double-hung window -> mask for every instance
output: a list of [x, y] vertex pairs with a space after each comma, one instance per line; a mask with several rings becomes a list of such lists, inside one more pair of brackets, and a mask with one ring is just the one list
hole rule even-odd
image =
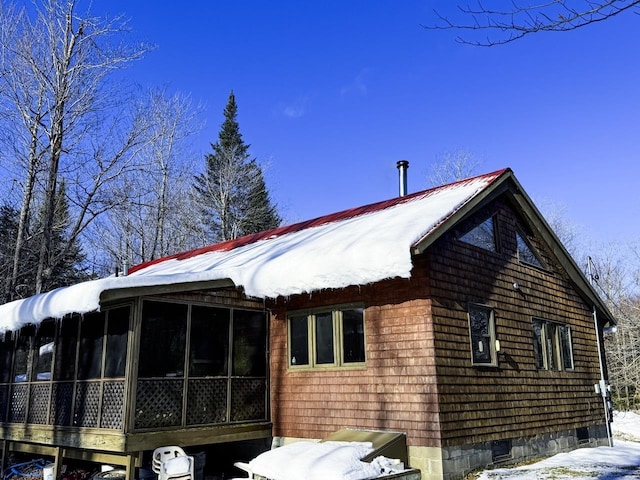
[[565, 324], [536, 318], [532, 321], [533, 333], [533, 341], [536, 366], [538, 369], [551, 370], [570, 370], [574, 369], [572, 350], [571, 331], [569, 326]]
[[289, 368], [297, 368], [346, 367], [361, 366], [365, 365], [365, 352], [364, 313], [363, 308], [346, 307], [321, 310], [305, 313], [292, 314], [288, 319]]

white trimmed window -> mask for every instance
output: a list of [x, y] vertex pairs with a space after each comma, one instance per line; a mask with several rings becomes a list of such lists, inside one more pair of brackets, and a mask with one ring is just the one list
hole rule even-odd
[[289, 368], [353, 367], [365, 365], [365, 359], [364, 308], [358, 308], [346, 307], [344, 308], [325, 309], [306, 313], [294, 313], [288, 317]]

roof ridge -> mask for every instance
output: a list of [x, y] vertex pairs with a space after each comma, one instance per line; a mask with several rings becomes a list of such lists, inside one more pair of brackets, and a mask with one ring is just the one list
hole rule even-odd
[[280, 237], [287, 234], [304, 230], [311, 228], [357, 217], [363, 215], [380, 211], [427, 196], [444, 189], [450, 188], [455, 185], [464, 185], [482, 178], [492, 178], [496, 179], [506, 172], [511, 171], [508, 167], [496, 171], [475, 176], [401, 196], [388, 199], [324, 215], [311, 219], [240, 237], [230, 240], [204, 246], [141, 263], [128, 269], [130, 274], [156, 264], [171, 260], [183, 260], [207, 253], [214, 252], [225, 252], [263, 240]]

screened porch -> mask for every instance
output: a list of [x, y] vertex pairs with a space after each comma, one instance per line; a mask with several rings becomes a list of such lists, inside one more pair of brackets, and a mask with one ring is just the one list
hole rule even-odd
[[120, 301], [89, 314], [68, 316], [60, 320], [48, 320], [5, 333], [0, 341], [0, 420], [2, 424], [2, 440], [127, 454], [148, 450], [173, 441], [184, 446], [269, 436], [267, 365], [267, 316], [261, 303], [254, 303], [231, 290], [157, 296], [142, 296]]

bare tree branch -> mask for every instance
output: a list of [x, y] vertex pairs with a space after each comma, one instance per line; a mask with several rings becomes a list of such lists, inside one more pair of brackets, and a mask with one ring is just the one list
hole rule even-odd
[[[490, 46], [509, 43], [522, 38], [528, 34], [540, 32], [557, 32], [570, 31], [588, 25], [603, 21], [640, 6], [640, 0], [551, 0], [541, 3], [522, 2], [513, 0], [510, 7], [498, 10], [487, 7], [479, 0], [475, 6], [465, 5], [458, 5], [458, 9], [467, 20], [459, 22], [437, 11], [434, 12], [438, 22], [433, 25], [423, 25], [426, 29], [466, 31], [470, 33], [456, 37], [457, 42], [478, 46]], [[487, 34], [486, 38], [476, 38], [478, 33]]]

